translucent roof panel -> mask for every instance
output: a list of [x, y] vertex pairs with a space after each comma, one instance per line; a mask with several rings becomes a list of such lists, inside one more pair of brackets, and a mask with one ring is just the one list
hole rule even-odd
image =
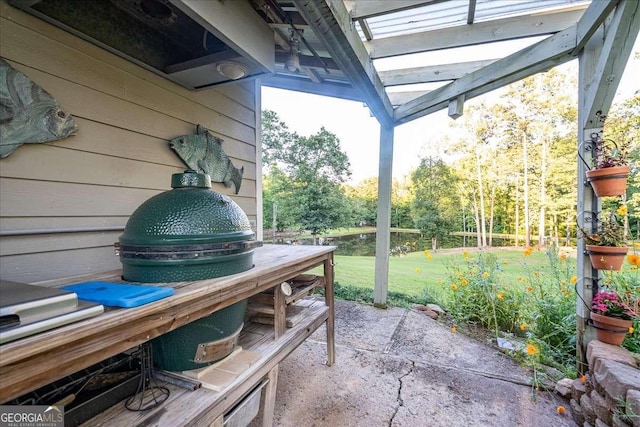
[[[366, 22], [374, 39], [422, 32], [437, 29], [462, 25], [466, 25], [469, 11], [469, 0], [449, 0], [447, 1], [438, 1], [419, 7], [367, 18]], [[477, 0], [474, 15], [474, 23], [513, 16], [526, 15], [533, 13], [543, 13], [573, 5], [579, 6], [590, 3], [590, 1], [580, 0]], [[364, 36], [358, 24], [357, 26], [364, 41]], [[368, 0], [357, 0], [361, 2]]]

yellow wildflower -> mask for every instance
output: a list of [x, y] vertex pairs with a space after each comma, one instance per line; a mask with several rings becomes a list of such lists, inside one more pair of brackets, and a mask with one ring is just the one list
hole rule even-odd
[[528, 286], [526, 289], [526, 291], [531, 292], [533, 292], [534, 288], [532, 286]]
[[636, 254], [631, 254], [627, 256], [627, 262], [634, 266], [640, 266], [640, 256]]
[[522, 280], [522, 278], [518, 277], [516, 279], [517, 282], [521, 282]]
[[456, 284], [452, 284], [451, 287], [452, 290], [455, 291], [459, 288], [458, 287]]
[[520, 326], [520, 330], [522, 331], [526, 331], [527, 329], [527, 325], [525, 323], [521, 323]]
[[469, 262], [469, 257], [465, 256], [464, 259], [465, 262]]
[[454, 326], [451, 328], [451, 332], [455, 334], [456, 332], [457, 334], [457, 330], [456, 326]]
[[440, 278], [437, 282], [438, 285], [442, 285], [443, 283], [443, 282]]
[[566, 280], [561, 280], [560, 282], [561, 286], [566, 286], [567, 283]]
[[488, 273], [490, 272], [485, 271], [484, 273], [483, 271], [482, 277], [484, 278], [488, 278], [490, 274]]
[[460, 283], [462, 286], [466, 286], [468, 285], [468, 281], [466, 279], [462, 279]]
[[467, 250], [463, 250], [462, 254], [466, 257], [468, 255], [468, 251]]
[[628, 329], [628, 333], [631, 334], [635, 333], [634, 332], [634, 330], [633, 326], [630, 326]]
[[420, 273], [420, 268], [415, 268], [414, 271], [416, 273]]
[[433, 256], [430, 254], [428, 254], [426, 258], [428, 259], [426, 260], [430, 260], [428, 261], [432, 260]]
[[424, 255], [427, 256], [430, 254], [430, 251], [425, 249], [423, 252]]
[[527, 256], [531, 255], [532, 251], [533, 253], [533, 249], [532, 247], [528, 247], [524, 252], [524, 255]]
[[576, 284], [578, 279], [578, 277], [574, 275], [572, 277], [571, 275], [570, 282], [572, 284]]
[[496, 296], [499, 300], [503, 300], [504, 299], [504, 295], [501, 293], [497, 293]]
[[617, 214], [621, 216], [623, 216], [627, 214], [628, 210], [626, 205], [622, 204], [623, 205], [620, 205], [616, 211]]
[[531, 344], [527, 344], [526, 349], [527, 354], [531, 356], [535, 355], [538, 351], [538, 350], [535, 345]]
[[539, 277], [539, 273], [540, 272], [536, 271], [533, 273], [535, 277]]

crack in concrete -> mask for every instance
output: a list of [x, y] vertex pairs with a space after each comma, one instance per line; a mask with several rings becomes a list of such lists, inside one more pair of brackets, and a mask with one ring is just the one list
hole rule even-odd
[[410, 359], [404, 359], [411, 362], [411, 366], [409, 370], [398, 378], [399, 386], [398, 385], [397, 400], [398, 404], [396, 408], [389, 421], [389, 427], [393, 425], [394, 420], [400, 408], [400, 407], [404, 406], [404, 401], [402, 397], [403, 380], [414, 371], [415, 365], [415, 361]]

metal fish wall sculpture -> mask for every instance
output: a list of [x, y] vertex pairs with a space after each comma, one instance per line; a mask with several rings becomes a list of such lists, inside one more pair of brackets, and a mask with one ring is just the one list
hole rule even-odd
[[170, 148], [174, 150], [187, 166], [192, 169], [209, 175], [212, 182], [222, 182], [226, 187], [230, 187], [232, 182], [235, 186], [235, 194], [238, 194], [241, 184], [244, 167], [239, 169], [234, 166], [231, 161], [222, 148], [222, 144], [223, 140], [214, 136], [205, 128], [198, 124], [196, 130], [196, 134], [182, 136], [172, 139], [169, 143]]
[[60, 107], [51, 95], [21, 72], [14, 69], [4, 60], [0, 57], [0, 158], [6, 158], [24, 143], [40, 143], [64, 139], [76, 132], [78, 128], [72, 116]]

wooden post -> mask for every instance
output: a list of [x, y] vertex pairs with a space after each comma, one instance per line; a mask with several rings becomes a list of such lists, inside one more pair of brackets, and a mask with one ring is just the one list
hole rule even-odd
[[380, 134], [379, 165], [378, 192], [378, 204], [376, 238], [375, 278], [374, 301], [374, 306], [381, 308], [386, 308], [388, 288], [388, 280], [390, 240], [391, 202], [392, 180], [393, 147], [394, 127], [385, 127], [381, 125]]
[[286, 299], [280, 286], [274, 286], [274, 319], [275, 339], [278, 339], [283, 336], [286, 332]]
[[328, 318], [326, 323], [327, 343], [327, 365], [332, 366], [335, 361], [335, 334], [334, 330], [335, 320], [334, 295], [334, 270], [333, 251], [329, 258], [325, 260], [324, 265], [325, 291], [325, 302], [329, 309]]
[[277, 363], [274, 368], [270, 370], [267, 376], [269, 381], [266, 385], [264, 390], [263, 417], [263, 421], [262, 423], [263, 427], [269, 427], [273, 425], [273, 420], [277, 387], [279, 365]]

